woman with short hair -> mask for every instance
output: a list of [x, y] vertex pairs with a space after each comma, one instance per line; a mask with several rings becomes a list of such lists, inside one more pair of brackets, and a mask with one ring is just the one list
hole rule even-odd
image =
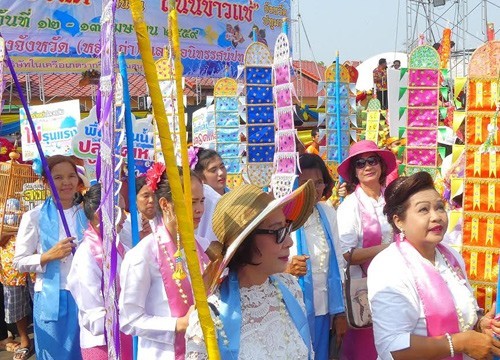
[[386, 191], [386, 203], [384, 211], [395, 232], [399, 234], [397, 241], [374, 258], [368, 271], [368, 292], [372, 313], [376, 346], [379, 358], [383, 360], [416, 359], [485, 359], [500, 355], [500, 343], [493, 335], [492, 330], [498, 334], [500, 330], [500, 322], [494, 320], [494, 309], [478, 320], [478, 306], [471, 287], [467, 280], [464, 261], [458, 253], [441, 242], [446, 231], [448, 222], [444, 201], [435, 188], [432, 177], [427, 172], [419, 172], [409, 177], [399, 178], [389, 185]]

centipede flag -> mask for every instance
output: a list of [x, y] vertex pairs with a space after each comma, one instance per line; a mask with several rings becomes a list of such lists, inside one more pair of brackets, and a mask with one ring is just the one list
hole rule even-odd
[[[161, 146], [165, 159], [167, 175], [171, 187], [176, 214], [178, 219], [180, 236], [184, 247], [194, 295], [201, 325], [207, 348], [207, 352], [210, 359], [220, 359], [214, 326], [208, 306], [205, 290], [200, 271], [194, 240], [194, 234], [193, 223], [187, 209], [191, 206], [191, 201], [185, 201], [184, 195], [174, 153], [174, 148], [160, 89], [154, 61], [151, 51], [151, 44], [143, 12], [143, 2], [139, 0], [130, 0], [130, 7], [147, 82], [158, 127]], [[181, 79], [182, 75], [177, 18], [174, 1], [170, 1], [169, 23], [175, 65], [176, 87], [178, 92], [179, 110], [179, 118], [184, 119], [183, 99], [181, 90]], [[190, 195], [190, 185], [189, 172], [185, 171], [186, 177], [184, 175], [186, 195]], [[183, 145], [182, 154], [183, 169], [187, 169], [187, 147]], [[186, 129], [181, 120], [181, 139], [186, 139]]]
[[103, 287], [104, 305], [106, 310], [105, 321], [105, 332], [107, 340], [108, 354], [108, 359], [120, 359], [119, 329], [116, 285], [117, 259], [115, 219], [118, 211], [115, 206], [120, 183], [115, 182], [118, 161], [115, 156], [117, 147], [116, 132], [117, 125], [115, 107], [115, 98], [117, 82], [115, 72], [116, 63], [115, 38], [114, 30], [115, 26], [115, 20], [116, 0], [103, 0], [102, 5], [102, 14], [100, 19], [101, 29], [101, 75], [99, 88], [101, 105], [99, 126], [102, 134], [100, 145], [100, 181], [102, 189], [101, 196], [101, 236], [103, 240]]
[[[339, 51], [337, 51], [336, 56], [336, 62], [335, 67], [336, 71], [335, 76], [336, 86], [335, 107], [336, 111], [337, 143], [337, 164], [340, 164], [342, 161], [342, 149], [341, 126], [341, 119], [340, 96], [340, 70]], [[339, 176], [339, 182], [341, 179]]]
[[[72, 236], [67, 223], [59, 196], [56, 188], [41, 145], [40, 140], [37, 134], [33, 120], [25, 97], [20, 83], [11, 60], [8, 53], [7, 48], [5, 48], [5, 59], [6, 61], [17, 90], [25, 112], [32, 134], [34, 140], [41, 160], [44, 175], [49, 184], [52, 196], [54, 200], [59, 213], [66, 236], [70, 237]], [[74, 249], [71, 251], [74, 253]], [[1, 33], [0, 37], [2, 37]]]

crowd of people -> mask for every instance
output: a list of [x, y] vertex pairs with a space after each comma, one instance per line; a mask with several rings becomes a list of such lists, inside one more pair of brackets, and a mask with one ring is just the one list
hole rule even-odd
[[[447, 228], [447, 209], [429, 174], [420, 172], [408, 177], [388, 178], [397, 168], [396, 158], [390, 150], [379, 149], [372, 141], [362, 140], [352, 145], [348, 156], [337, 168], [338, 176], [351, 185], [341, 187], [343, 199], [337, 209], [328, 202], [335, 185], [332, 174], [317, 153], [300, 154], [297, 189], [278, 200], [257, 186], [244, 184], [228, 190], [226, 169], [218, 152], [206, 149], [190, 149], [192, 218], [198, 258], [222, 359], [340, 359], [345, 360], [406, 359], [486, 359], [500, 355], [500, 343], [494, 335], [500, 333], [500, 321], [495, 319], [494, 309], [480, 309], [467, 279], [463, 258], [442, 241]], [[5, 286], [6, 321], [17, 323], [21, 336], [20, 352], [15, 352], [14, 359], [25, 360], [33, 353], [27, 330], [29, 311], [29, 285], [33, 284], [34, 348], [38, 359], [108, 359], [108, 339], [106, 333], [103, 275], [104, 257], [100, 215], [101, 185], [86, 186], [73, 160], [64, 156], [53, 156], [46, 159], [71, 234], [69, 238], [52, 197], [23, 215], [15, 243], [12, 265], [20, 274], [37, 274], [33, 283], [25, 275], [14, 291]], [[143, 176], [136, 179], [139, 229], [132, 228], [130, 213], [121, 212], [116, 224], [119, 276], [117, 280], [121, 359], [132, 359], [132, 335], [137, 337], [137, 359], [208, 359], [208, 354], [179, 235], [179, 223], [164, 165], [157, 163]], [[345, 296], [346, 274], [352, 279], [366, 279], [367, 290]], [[368, 326], [356, 327], [346, 309], [346, 303], [357, 301], [361, 319]], [[132, 248], [133, 231], [139, 232], [140, 242]], [[11, 295], [21, 288], [24, 295]]]

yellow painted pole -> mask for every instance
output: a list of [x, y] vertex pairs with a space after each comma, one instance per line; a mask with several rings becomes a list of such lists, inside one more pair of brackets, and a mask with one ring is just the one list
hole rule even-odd
[[[188, 213], [188, 208], [191, 208], [191, 199], [185, 201], [180, 178], [177, 168], [173, 144], [159, 85], [155, 64], [151, 51], [151, 45], [143, 12], [141, 0], [131, 0], [130, 4], [132, 16], [147, 82], [158, 127], [161, 146], [165, 159], [167, 176], [171, 187], [175, 210], [179, 227], [180, 236], [185, 250], [194, 296], [207, 349], [209, 359], [216, 360], [220, 359], [214, 325], [210, 314], [203, 282], [200, 271], [199, 263], [195, 245], [192, 213]], [[186, 133], [185, 126], [181, 125], [181, 138], [184, 142], [183, 151], [183, 163], [187, 161]], [[181, 124], [184, 120], [183, 101], [183, 96], [178, 96], [179, 119]], [[190, 183], [188, 175], [186, 185], [184, 189], [186, 193], [190, 194]], [[182, 71], [177, 71], [178, 65], [176, 65], [176, 72], [178, 76], [182, 76]], [[176, 61], [180, 61], [180, 57], [176, 54]]]

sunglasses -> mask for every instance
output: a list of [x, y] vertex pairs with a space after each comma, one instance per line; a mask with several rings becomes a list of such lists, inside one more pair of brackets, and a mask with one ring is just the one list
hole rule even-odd
[[257, 229], [253, 231], [254, 234], [271, 235], [275, 235], [276, 239], [275, 240], [277, 244], [279, 244], [283, 243], [287, 236], [292, 232], [292, 228], [293, 224], [291, 221], [287, 221], [287, 225], [281, 228], [276, 230], [264, 229]]
[[377, 156], [371, 156], [367, 158], [360, 158], [355, 161], [355, 165], [356, 169], [363, 169], [367, 164], [371, 166], [375, 166], [379, 164], [380, 164], [380, 158]]

